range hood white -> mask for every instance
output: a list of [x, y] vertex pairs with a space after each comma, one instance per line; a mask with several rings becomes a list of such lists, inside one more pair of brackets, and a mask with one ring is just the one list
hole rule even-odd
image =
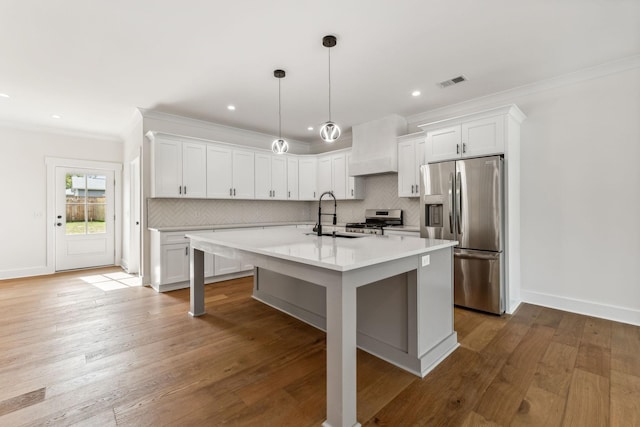
[[352, 152], [349, 170], [351, 176], [357, 176], [388, 173], [397, 173], [398, 169], [397, 154], [397, 136], [406, 134], [407, 126], [406, 120], [402, 117], [394, 114], [383, 118], [361, 124], [352, 126]]

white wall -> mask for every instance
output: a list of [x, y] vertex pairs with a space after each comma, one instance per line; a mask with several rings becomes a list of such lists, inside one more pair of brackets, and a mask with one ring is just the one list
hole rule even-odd
[[410, 129], [418, 124], [515, 102], [527, 116], [521, 127], [521, 296], [523, 301], [640, 325], [640, 202], [640, 69], [636, 61], [632, 67], [623, 66], [590, 70], [582, 73], [423, 114], [411, 118]]
[[640, 324], [640, 68], [522, 98], [518, 103], [528, 117], [522, 127], [522, 295], [524, 300], [580, 311]]
[[45, 157], [57, 157], [75, 159], [122, 162], [122, 142], [110, 139], [61, 134], [48, 130], [25, 130], [2, 125], [0, 129], [0, 194], [2, 194], [2, 207], [0, 211], [0, 279], [5, 278], [51, 273], [47, 258], [46, 226], [52, 226], [53, 219], [47, 217], [46, 172]]

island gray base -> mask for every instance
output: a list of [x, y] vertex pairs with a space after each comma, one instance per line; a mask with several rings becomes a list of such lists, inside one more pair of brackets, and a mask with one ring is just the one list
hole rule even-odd
[[[431, 261], [427, 268], [406, 272], [357, 288], [357, 346], [363, 350], [418, 376], [423, 377], [458, 346], [456, 333], [453, 329], [451, 281], [452, 268], [450, 248], [430, 253]], [[322, 286], [263, 268], [255, 268], [254, 273], [254, 286], [253, 295], [255, 299], [322, 330], [326, 332], [326, 288]], [[424, 274], [422, 282], [417, 280], [417, 274]]]

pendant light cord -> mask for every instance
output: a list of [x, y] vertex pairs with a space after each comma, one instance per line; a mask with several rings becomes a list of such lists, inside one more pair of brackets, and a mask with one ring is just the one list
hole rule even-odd
[[278, 86], [279, 84], [278, 90], [279, 110], [279, 139], [282, 139], [281, 126], [281, 80], [279, 77], [278, 82]]
[[330, 47], [328, 50], [328, 73], [329, 93], [329, 121], [331, 121], [331, 57], [330, 53], [331, 49]]

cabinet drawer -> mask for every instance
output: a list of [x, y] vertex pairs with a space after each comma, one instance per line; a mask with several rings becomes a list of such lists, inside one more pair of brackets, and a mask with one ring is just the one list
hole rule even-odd
[[195, 234], [209, 232], [213, 230], [207, 229], [205, 230], [178, 231], [172, 232], [161, 232], [160, 244], [162, 245], [167, 244], [188, 243], [188, 239], [186, 238], [186, 234]]
[[168, 244], [184, 243], [188, 243], [188, 239], [185, 238], [185, 234], [184, 230], [179, 232], [162, 232], [160, 242], [161, 245]]

